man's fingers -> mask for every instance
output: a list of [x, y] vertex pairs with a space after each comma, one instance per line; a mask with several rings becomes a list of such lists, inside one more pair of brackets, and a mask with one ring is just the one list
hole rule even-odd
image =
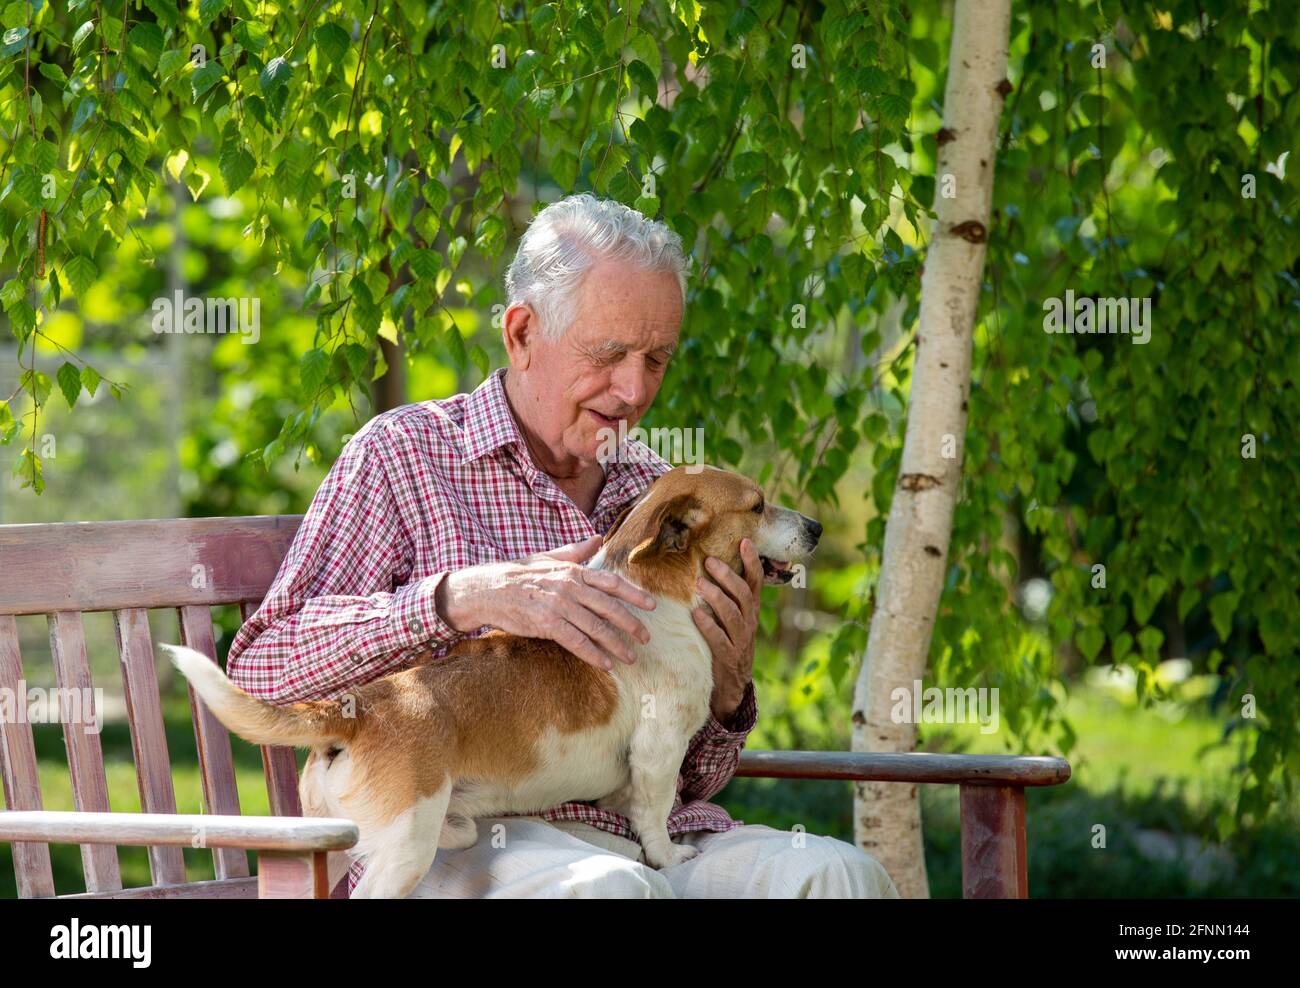
[[598, 669], [609, 670], [613, 665], [613, 660], [603, 652], [578, 628], [564, 619], [560, 619], [558, 628], [554, 633], [554, 640], [583, 661]]
[[628, 645], [624, 642], [614, 625], [608, 620], [584, 606], [581, 602], [568, 602], [564, 616], [567, 621], [576, 627], [590, 639], [596, 648], [608, 656], [616, 658], [626, 664], [632, 664], [635, 660]]
[[717, 618], [717, 622], [725, 632], [730, 642], [737, 640], [743, 627], [744, 620], [737, 603], [717, 586], [700, 577], [699, 584], [699, 593], [711, 606]]
[[583, 569], [580, 574], [580, 578], [585, 584], [622, 599], [643, 610], [653, 610], [656, 605], [655, 598], [620, 575], [609, 571]]
[[738, 607], [744, 603], [746, 596], [752, 596], [750, 585], [723, 562], [712, 557], [706, 560], [706, 570], [727, 593]]
[[752, 541], [744, 538], [741, 543], [741, 556], [745, 566], [745, 576], [756, 604], [760, 598], [764, 577], [761, 560]]
[[717, 658], [725, 654], [727, 650], [731, 648], [731, 643], [717, 622], [701, 608], [695, 608], [692, 612], [696, 625], [709, 646], [713, 656]]
[[584, 540], [557, 548], [541, 554], [560, 561], [573, 562], [583, 562], [596, 554], [602, 542], [602, 536], [595, 535]]
[[579, 592], [579, 598], [582, 604], [632, 637], [644, 643], [649, 643], [650, 635], [644, 624], [635, 618], [622, 603], [597, 589], [590, 587], [582, 587]]

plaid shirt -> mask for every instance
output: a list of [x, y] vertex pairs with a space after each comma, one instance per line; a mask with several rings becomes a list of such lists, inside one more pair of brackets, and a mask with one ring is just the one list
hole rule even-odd
[[[472, 393], [402, 406], [373, 418], [350, 440], [318, 490], [262, 604], [237, 633], [227, 659], [230, 680], [250, 694], [277, 703], [336, 696], [352, 687], [404, 668], [432, 646], [435, 658], [459, 641], [490, 629], [464, 634], [452, 630], [436, 613], [433, 594], [443, 574], [462, 568], [546, 551], [605, 532], [624, 508], [670, 465], [642, 444], [629, 440], [605, 466], [606, 480], [591, 518], [585, 515], [530, 458], [507, 402], [500, 368]], [[689, 744], [667, 828], [672, 835], [698, 830], [724, 831], [740, 826], [721, 807], [705, 801], [729, 783], [757, 714], [752, 682], [726, 725], [712, 716]], [[575, 820], [635, 840], [628, 818], [584, 802], [569, 802], [540, 814], [546, 820]], [[349, 872], [349, 894], [364, 871], [358, 862]]]

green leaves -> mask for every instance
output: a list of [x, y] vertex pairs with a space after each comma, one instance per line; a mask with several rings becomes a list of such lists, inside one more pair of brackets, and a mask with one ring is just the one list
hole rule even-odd
[[199, 7], [199, 20], [202, 25], [208, 25], [228, 7], [230, 0], [200, 0]]
[[93, 36], [95, 28], [94, 22], [88, 20], [81, 24], [73, 35], [73, 50], [74, 54], [79, 54]]
[[18, 432], [19, 426], [12, 413], [9, 400], [0, 400], [0, 445], [8, 445]]
[[67, 83], [67, 77], [61, 67], [55, 63], [41, 62], [38, 67], [39, 73], [44, 77], [52, 80], [62, 85]]
[[23, 49], [27, 45], [28, 29], [25, 25], [5, 30], [0, 47], [0, 57], [6, 58]]
[[592, 174], [593, 185], [596, 190], [602, 192], [608, 192], [613, 179], [628, 163], [630, 159], [629, 153], [622, 145], [614, 144], [599, 150], [596, 155], [599, 163]]
[[889, 92], [879, 96], [875, 102], [883, 124], [891, 130], [900, 130], [906, 122], [910, 112], [910, 102], [907, 98], [896, 93]]
[[245, 185], [255, 170], [256, 163], [252, 155], [241, 142], [232, 141], [223, 146], [219, 159], [219, 168], [228, 194], [232, 194]]
[[643, 31], [638, 31], [631, 41], [631, 48], [636, 54], [639, 60], [647, 65], [657, 79], [662, 73], [662, 61], [659, 49], [659, 43], [653, 36]]
[[170, 48], [161, 52], [158, 58], [157, 66], [160, 78], [165, 80], [173, 76], [183, 66], [189, 63], [189, 56], [185, 51]]
[[22, 388], [33, 396], [33, 400], [38, 407], [43, 406], [48, 398], [52, 387], [52, 383], [47, 375], [40, 371], [24, 370], [21, 379]]
[[171, 0], [144, 0], [144, 4], [155, 16], [158, 22], [169, 27], [177, 27], [181, 22], [181, 14], [176, 3]]
[[74, 408], [82, 386], [81, 376], [78, 370], [71, 362], [65, 361], [60, 367], [56, 376], [59, 387], [70, 409]]
[[549, 164], [552, 177], [563, 191], [567, 192], [575, 188], [579, 164], [577, 157], [571, 152], [562, 150], [557, 152], [551, 159]]
[[1220, 640], [1226, 642], [1230, 639], [1233, 625], [1233, 617], [1237, 609], [1241, 596], [1239, 592], [1228, 591], [1217, 595], [1209, 602], [1209, 611], [1211, 615], [1214, 628]]
[[143, 21], [133, 25], [128, 34], [128, 39], [130, 43], [142, 51], [151, 63], [157, 63], [163, 50], [164, 40], [162, 31], [155, 22]]
[[1089, 662], [1095, 661], [1105, 641], [1105, 635], [1101, 628], [1094, 626], [1080, 628], [1075, 637], [1075, 642], [1081, 652]]
[[412, 253], [409, 260], [410, 268], [417, 278], [428, 279], [435, 277], [442, 266], [437, 254], [433, 251], [428, 249], [419, 249]]
[[195, 103], [217, 83], [225, 74], [225, 70], [217, 60], [212, 59], [194, 72], [191, 78], [191, 86], [192, 98]]
[[342, 62], [351, 44], [350, 34], [336, 22], [330, 21], [318, 26], [313, 35], [314, 41], [324, 59], [331, 64]]
[[282, 117], [288, 97], [288, 87], [293, 75], [293, 66], [283, 57], [275, 57], [268, 62], [259, 77], [259, 83], [272, 116], [278, 119]]
[[91, 286], [98, 275], [98, 270], [94, 262], [87, 258], [79, 255], [69, 259], [64, 267], [64, 274], [77, 298], [83, 298], [87, 289]]
[[71, 128], [72, 133], [77, 132], [96, 111], [98, 107], [96, 99], [92, 96], [86, 95], [81, 98], [77, 105], [77, 109], [74, 115]]
[[21, 165], [14, 169], [10, 181], [11, 188], [27, 203], [38, 208], [41, 204], [42, 181], [37, 171], [29, 165]]
[[4, 308], [10, 322], [11, 330], [20, 343], [24, 343], [34, 330], [36, 325], [36, 317], [34, 308], [24, 299], [20, 299]]
[[320, 389], [330, 369], [330, 355], [320, 348], [313, 348], [305, 353], [302, 357], [299, 370], [301, 387], [304, 400], [312, 400]]

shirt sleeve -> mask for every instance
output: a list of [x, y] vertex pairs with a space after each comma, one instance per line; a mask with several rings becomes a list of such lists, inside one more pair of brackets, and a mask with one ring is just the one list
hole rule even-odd
[[229, 653], [226, 669], [233, 683], [252, 695], [274, 702], [327, 697], [410, 664], [424, 649], [464, 637], [440, 619], [433, 602], [443, 571], [402, 586], [412, 568], [412, 542], [405, 528], [379, 452], [363, 430], [349, 442], [319, 488], [261, 606], [237, 632]]
[[707, 800], [724, 788], [735, 774], [746, 738], [755, 725], [757, 716], [756, 699], [752, 679], [747, 685], [739, 705], [726, 722], [720, 722], [711, 712], [708, 720], [692, 739], [688, 747], [679, 779], [679, 798], [685, 803], [695, 800]]

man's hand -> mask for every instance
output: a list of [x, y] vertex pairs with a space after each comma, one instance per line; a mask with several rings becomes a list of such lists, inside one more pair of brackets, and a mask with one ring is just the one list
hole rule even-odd
[[582, 564], [599, 550], [602, 539], [598, 534], [584, 541], [512, 561], [469, 567], [447, 574], [435, 593], [435, 608], [454, 630], [466, 632], [488, 625], [513, 634], [553, 640], [596, 668], [611, 669], [614, 657], [630, 665], [636, 660], [620, 631], [644, 643], [650, 640], [648, 629], [630, 613], [621, 600], [647, 611], [657, 606], [653, 597], [616, 573], [586, 569]]
[[713, 660], [714, 689], [710, 708], [716, 720], [723, 721], [736, 710], [751, 678], [763, 574], [761, 562], [751, 540], [743, 539], [739, 548], [746, 573], [743, 579], [722, 561], [712, 557], [706, 559], [705, 568], [717, 583], [701, 577], [697, 584], [700, 593], [711, 609], [698, 607], [692, 611], [696, 625], [710, 647]]

